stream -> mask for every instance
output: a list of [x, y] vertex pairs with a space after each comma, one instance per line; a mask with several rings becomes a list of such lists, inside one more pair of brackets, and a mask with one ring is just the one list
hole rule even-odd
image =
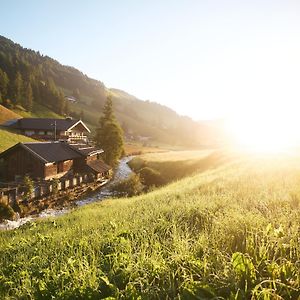
[[[110, 187], [114, 184], [119, 181], [127, 178], [132, 172], [130, 168], [127, 163], [134, 157], [132, 156], [128, 156], [121, 159], [118, 166], [116, 171], [112, 180], [111, 180], [96, 193], [92, 195], [87, 196], [83, 196], [80, 200], [74, 201], [75, 205], [80, 207], [88, 204], [94, 202], [99, 201], [112, 196], [112, 192], [110, 192]], [[0, 230], [11, 230], [19, 227], [23, 225], [28, 222], [33, 221], [37, 219], [63, 215], [71, 211], [74, 208], [63, 208], [59, 209], [47, 209], [41, 212], [37, 215], [33, 215], [26, 217], [22, 218], [18, 218], [14, 221], [7, 220], [6, 219], [4, 223], [0, 223]]]

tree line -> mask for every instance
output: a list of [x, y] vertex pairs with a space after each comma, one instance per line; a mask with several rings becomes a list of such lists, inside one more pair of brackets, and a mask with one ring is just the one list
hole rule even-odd
[[79, 99], [81, 94], [89, 96], [100, 109], [103, 105], [106, 97], [105, 92], [105, 87], [101, 82], [91, 79], [76, 69], [68, 66], [64, 66], [47, 56], [42, 55], [38, 52], [24, 48], [4, 37], [0, 35], [0, 103], [8, 107], [15, 107], [19, 105], [29, 111], [34, 110], [34, 103], [42, 104], [58, 114], [62, 115], [70, 113], [68, 102], [65, 98], [65, 93], [72, 93], [73, 96]]
[[5, 71], [0, 67], [0, 104], [1, 104], [7, 107], [15, 107], [19, 105], [26, 109], [28, 111], [32, 111], [34, 102], [43, 104], [44, 105], [55, 112], [61, 115], [64, 114], [68, 114], [69, 111], [68, 104], [61, 89], [56, 86], [52, 78], [50, 78], [45, 81], [40, 80], [39, 78], [32, 75], [28, 77], [24, 76], [21, 72], [17, 71], [13, 77], [9, 77]]

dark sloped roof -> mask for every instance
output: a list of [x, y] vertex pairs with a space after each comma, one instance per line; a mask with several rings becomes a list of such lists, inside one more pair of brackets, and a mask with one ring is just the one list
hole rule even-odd
[[65, 119], [43, 118], [21, 118], [23, 119], [19, 119], [14, 123], [10, 126], [17, 129], [30, 130], [54, 130], [54, 124], [56, 121], [56, 129], [59, 131], [65, 131], [80, 121], [81, 120], [75, 119], [68, 119], [70, 118]]
[[95, 160], [87, 162], [88, 167], [90, 168], [97, 173], [101, 173], [109, 171], [112, 168], [106, 164], [101, 160], [97, 159], [99, 160]]
[[[4, 157], [16, 148], [21, 147], [27, 151], [31, 153], [37, 158], [45, 163], [64, 161], [82, 157], [86, 157], [93, 154], [102, 153], [104, 150], [91, 146], [85, 145], [85, 147], [82, 145], [74, 145], [63, 142], [33, 142], [29, 143], [19, 143], [1, 153], [0, 154], [0, 158]], [[110, 169], [110, 167], [100, 160], [96, 160], [102, 163], [101, 164], [97, 163], [96, 165], [92, 164], [91, 166], [95, 167], [97, 171], [97, 167], [107, 168]]]
[[51, 162], [55, 162], [68, 160], [81, 157], [81, 155], [77, 152], [72, 149], [68, 144], [60, 142], [45, 142], [41, 143], [37, 142], [35, 143], [28, 143], [20, 144], [23, 148], [28, 150], [29, 151], [38, 158], [46, 163]]
[[70, 146], [84, 156], [88, 156], [96, 154], [99, 154], [104, 152], [103, 150], [94, 146], [85, 144], [70, 144]]

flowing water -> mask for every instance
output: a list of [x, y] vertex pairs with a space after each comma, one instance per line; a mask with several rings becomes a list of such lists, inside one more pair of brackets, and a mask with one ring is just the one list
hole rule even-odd
[[[119, 181], [127, 178], [132, 172], [127, 163], [132, 159], [132, 155], [121, 159], [118, 166], [116, 172], [115, 170], [114, 178], [110, 181], [102, 188], [96, 193], [91, 196], [84, 196], [79, 200], [75, 201], [76, 206], [81, 206], [107, 198], [113, 195], [110, 189], [111, 185], [112, 185]], [[62, 208], [60, 209], [47, 209], [41, 212], [37, 215], [30, 216], [22, 218], [18, 218], [14, 221], [7, 220], [6, 219], [4, 223], [0, 223], [0, 230], [9, 230], [17, 228], [23, 225], [28, 222], [33, 221], [39, 218], [44, 218], [52, 216], [59, 216], [67, 213], [71, 211], [71, 208]]]

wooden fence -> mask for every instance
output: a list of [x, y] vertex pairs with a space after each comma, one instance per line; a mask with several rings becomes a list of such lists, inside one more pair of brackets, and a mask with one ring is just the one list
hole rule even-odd
[[[88, 174], [83, 175], [79, 175], [68, 178], [62, 178], [55, 182], [53, 181], [48, 181], [34, 182], [34, 189], [30, 198], [30, 199], [39, 199], [54, 193], [55, 192], [63, 191], [77, 187], [85, 183], [90, 183], [95, 180]], [[26, 189], [23, 184], [9, 183], [0, 183], [0, 202], [7, 204], [12, 204], [19, 199], [23, 199], [26, 191]]]

